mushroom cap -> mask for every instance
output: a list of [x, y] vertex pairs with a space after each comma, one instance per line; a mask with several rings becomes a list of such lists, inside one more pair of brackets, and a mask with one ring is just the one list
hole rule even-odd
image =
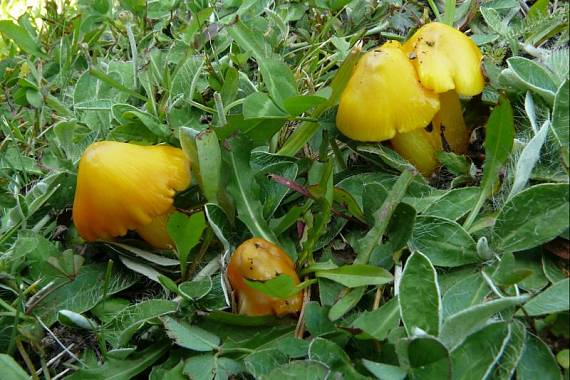
[[454, 90], [461, 96], [473, 96], [482, 92], [484, 87], [484, 79], [481, 67], [482, 54], [480, 50], [472, 40], [460, 31], [450, 26], [441, 23], [433, 22], [423, 26], [403, 45], [403, 49], [411, 60], [417, 71], [421, 84], [425, 87], [437, 93], [441, 93]]
[[156, 217], [154, 217], [150, 223], [135, 229], [138, 235], [149, 244], [155, 248], [164, 250], [171, 249], [175, 246], [175, 244], [168, 233], [168, 229], [167, 226], [169, 217], [175, 208], [171, 208], [165, 213]]
[[390, 139], [397, 133], [403, 133], [427, 126], [439, 108], [439, 100], [436, 94], [422, 87], [413, 66], [398, 41], [389, 41], [383, 45], [363, 55], [359, 61], [341, 97], [336, 119], [337, 128], [346, 136], [356, 141], [373, 141], [377, 142]]
[[282, 273], [292, 278], [295, 284], [300, 283], [293, 261], [281, 248], [272, 243], [261, 238], [252, 238], [242, 243], [232, 255], [227, 271], [228, 278], [233, 288], [237, 293], [239, 309], [239, 314], [254, 315], [268, 315], [272, 314], [281, 315], [298, 312], [301, 308], [303, 297], [301, 291], [287, 300], [274, 298], [248, 286], [244, 280], [266, 281], [276, 277]]
[[[469, 133], [463, 118], [461, 104], [458, 96], [455, 91], [450, 91], [439, 95], [440, 99], [441, 108], [432, 121], [430, 128], [419, 129], [406, 133], [396, 135], [391, 141], [392, 147], [403, 157], [409, 161], [425, 176], [430, 176], [440, 164], [435, 154], [447, 148], [456, 153], [463, 153], [467, 150], [469, 139]], [[447, 145], [443, 144], [444, 138]]]
[[143, 146], [111, 141], [103, 141], [91, 144], [85, 151], [80, 160], [77, 176], [77, 184], [73, 208], [73, 219], [79, 233], [87, 241], [102, 239], [108, 239], [126, 234], [127, 230], [133, 230], [150, 223], [155, 217], [165, 214], [172, 206], [175, 193], [186, 189], [190, 184], [190, 162], [181, 149], [163, 145], [153, 146]]

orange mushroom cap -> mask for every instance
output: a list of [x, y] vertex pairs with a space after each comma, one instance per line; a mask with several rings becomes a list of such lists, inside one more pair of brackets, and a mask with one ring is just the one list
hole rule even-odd
[[300, 311], [303, 299], [302, 291], [286, 300], [274, 298], [248, 286], [245, 280], [266, 281], [274, 278], [283, 273], [292, 278], [295, 284], [299, 285], [300, 281], [293, 262], [284, 250], [272, 243], [261, 238], [252, 238], [242, 243], [232, 255], [227, 271], [228, 278], [236, 294], [238, 301], [238, 313], [248, 315], [269, 315], [274, 314], [279, 316]]
[[165, 215], [172, 207], [175, 193], [186, 189], [190, 184], [190, 162], [181, 149], [163, 145], [151, 146], [141, 146], [133, 144], [110, 141], [92, 143], [85, 151], [80, 160], [77, 176], [77, 184], [73, 208], [73, 219], [79, 233], [87, 241], [111, 238], [124, 235], [129, 230], [134, 230], [150, 224], [154, 218]]
[[423, 26], [403, 45], [403, 49], [413, 63], [420, 81], [424, 87], [438, 93], [443, 93], [454, 89], [460, 96], [473, 96], [482, 92], [484, 87], [484, 78], [481, 68], [482, 54], [477, 45], [468, 37], [460, 31], [448, 25], [436, 22], [432, 22]]

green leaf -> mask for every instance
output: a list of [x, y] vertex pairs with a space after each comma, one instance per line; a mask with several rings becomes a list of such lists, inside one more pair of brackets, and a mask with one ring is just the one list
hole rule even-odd
[[327, 334], [337, 331], [336, 327], [328, 317], [328, 311], [329, 309], [320, 305], [316, 301], [312, 301], [305, 304], [304, 316], [304, 320], [306, 328], [310, 332], [312, 336], [318, 336]]
[[126, 345], [134, 334], [147, 322], [161, 316], [175, 312], [179, 305], [175, 302], [164, 299], [150, 299], [124, 308], [111, 319], [103, 325], [103, 336], [115, 347], [121, 347]]
[[488, 325], [478, 332], [468, 337], [464, 342], [451, 353], [453, 373], [453, 379], [485, 379], [498, 361], [509, 338], [509, 328], [507, 322], [499, 322]]
[[570, 279], [567, 278], [554, 284], [525, 303], [524, 308], [527, 315], [533, 316], [550, 314], [562, 311], [566, 311], [570, 309]]
[[499, 171], [506, 162], [512, 149], [514, 138], [514, 132], [513, 111], [510, 103], [506, 98], [502, 98], [500, 104], [492, 111], [486, 127], [485, 148], [485, 158], [483, 170], [483, 178], [481, 182], [481, 193], [475, 206], [465, 222], [464, 227], [468, 230], [471, 226], [484, 203], [490, 195], [499, 175]]
[[362, 359], [362, 363], [366, 369], [380, 380], [404, 380], [407, 375], [407, 371], [399, 367], [392, 365], [370, 361], [366, 359]]
[[181, 272], [183, 276], [186, 272], [187, 260], [191, 250], [199, 243], [201, 235], [206, 227], [205, 217], [203, 212], [198, 212], [188, 216], [175, 210], [170, 216], [167, 223], [168, 234], [175, 242], [181, 266]]
[[525, 301], [528, 297], [524, 296], [506, 297], [470, 307], [450, 316], [445, 320], [439, 337], [442, 341], [451, 351], [459, 345], [470, 335], [479, 330], [486, 325], [489, 319], [494, 315], [508, 308], [519, 305]]
[[92, 320], [87, 318], [80, 314], [69, 310], [60, 310], [58, 313], [58, 321], [65, 326], [83, 329], [90, 331], [94, 330], [98, 327], [96, 323]]
[[526, 85], [526, 87], [544, 97], [549, 103], [553, 103], [555, 95], [557, 90], [556, 85], [551, 75], [546, 68], [535, 62], [523, 57], [512, 57], [506, 60], [510, 69], [514, 74], [516, 78]]
[[398, 178], [389, 192], [383, 203], [381, 208], [374, 213], [374, 226], [369, 230], [365, 236], [359, 243], [360, 249], [354, 263], [363, 264], [367, 264], [373, 252], [378, 246], [382, 244], [382, 238], [385, 233], [393, 214], [401, 200], [406, 193], [406, 191], [414, 176], [412, 172], [405, 170]]
[[104, 363], [94, 368], [81, 369], [65, 379], [72, 380], [128, 380], [134, 377], [148, 368], [164, 355], [170, 347], [164, 342], [159, 342], [139, 352], [134, 353], [126, 359], [122, 359], [107, 357]]
[[298, 95], [296, 84], [293, 74], [287, 65], [279, 58], [274, 57], [270, 58], [265, 58], [258, 62], [263, 82], [267, 88], [269, 93], [276, 104], [285, 109], [285, 100]]
[[373, 311], [364, 311], [351, 325], [351, 327], [360, 329], [367, 334], [380, 341], [385, 340], [392, 329], [393, 329], [399, 325], [400, 317], [400, 310], [397, 297], [394, 297], [379, 308]]
[[189, 57], [177, 67], [175, 73], [172, 78], [170, 92], [170, 97], [173, 102], [175, 98], [182, 97], [183, 100], [189, 101], [193, 100], [198, 84], [198, 82], [202, 73], [205, 60], [204, 56], [195, 55]]
[[517, 161], [514, 176], [514, 181], [508, 198], [511, 198], [522, 190], [530, 178], [533, 169], [540, 157], [540, 151], [546, 139], [550, 124], [548, 120], [547, 120], [533, 138], [527, 143]]
[[349, 288], [354, 288], [369, 285], [381, 285], [393, 281], [393, 277], [390, 272], [382, 268], [370, 265], [358, 264], [351, 265], [346, 265], [334, 269], [315, 271], [315, 277], [326, 278], [339, 283]]
[[533, 380], [537, 379], [546, 380], [561, 380], [562, 377], [554, 356], [546, 344], [539, 338], [529, 333], [530, 334], [526, 334], [525, 348], [517, 367], [517, 379], [522, 380]]
[[287, 356], [276, 348], [273, 348], [256, 351], [248, 355], [244, 359], [244, 364], [247, 371], [257, 379], [259, 379], [268, 374], [275, 368], [288, 362]]
[[447, 290], [443, 297], [443, 317], [445, 318], [461, 311], [469, 307], [482, 303], [484, 299], [489, 293], [491, 291], [481, 274], [475, 273], [461, 279]]
[[[31, 313], [40, 318], [48, 327], [56, 321], [58, 311], [64, 309], [70, 310], [77, 313], [83, 313], [89, 310], [102, 300], [105, 290], [103, 286], [106, 270], [106, 264], [94, 264], [82, 267], [80, 273], [70, 282], [58, 287], [54, 290], [48, 293], [47, 296], [37, 303]], [[137, 276], [130, 272], [114, 267], [110, 277], [107, 289], [107, 295], [111, 295], [127, 288], [134, 284], [137, 280]]]
[[335, 321], [339, 319], [357, 305], [364, 295], [366, 290], [366, 286], [351, 289], [334, 304], [329, 311], [328, 317], [331, 321]]
[[29, 376], [19, 365], [12, 357], [4, 353], [0, 353], [0, 373], [2, 373], [3, 379], [8, 380], [25, 380], [29, 379]]
[[293, 361], [287, 364], [275, 368], [268, 374], [261, 379], [263, 380], [321, 380], [326, 379], [330, 371], [324, 364], [314, 361], [306, 360], [301, 361]]
[[199, 327], [191, 325], [184, 321], [165, 316], [166, 317], [162, 317], [162, 321], [170, 338], [174, 340], [177, 345], [195, 351], [205, 352], [217, 349], [221, 341], [219, 337]]
[[178, 288], [181, 296], [191, 301], [196, 301], [202, 298], [208, 294], [212, 290], [213, 286], [211, 277], [204, 277], [203, 279], [191, 281], [184, 282], [179, 285]]
[[416, 223], [409, 244], [413, 250], [419, 251], [428, 257], [433, 265], [447, 267], [454, 267], [481, 261], [477, 254], [476, 243], [466, 231], [457, 223], [451, 220], [430, 216], [420, 216], [416, 219]]
[[435, 201], [423, 212], [423, 214], [456, 221], [469, 212], [475, 205], [480, 193], [480, 189], [476, 187], [465, 187], [451, 190]]
[[196, 380], [228, 379], [232, 375], [236, 375], [243, 372], [243, 367], [236, 361], [228, 358], [215, 356], [211, 354], [206, 354], [204, 355], [194, 356], [185, 361], [184, 374]]
[[207, 200], [212, 203], [218, 203], [218, 192], [220, 191], [221, 169], [222, 162], [221, 155], [221, 151], [217, 137], [215, 133], [212, 129], [207, 129], [197, 134], [192, 129], [182, 126], [179, 130], [179, 137], [182, 148], [189, 158], [191, 163], [193, 176], [197, 179], [199, 186]]
[[310, 109], [319, 105], [326, 101], [328, 99], [321, 96], [315, 95], [299, 95], [286, 98], [283, 102], [283, 108], [291, 115], [296, 116], [302, 114]]
[[0, 32], [5, 38], [13, 40], [17, 46], [28, 54], [42, 58], [48, 58], [48, 56], [42, 51], [41, 46], [38, 42], [34, 40], [30, 34], [21, 26], [16, 24], [10, 20], [0, 20]]
[[279, 274], [278, 276], [266, 281], [256, 281], [245, 278], [245, 282], [248, 286], [261, 292], [271, 297], [279, 299], [289, 299], [300, 291], [305, 287], [309, 286], [317, 280], [306, 281], [298, 285], [296, 285], [291, 277], [285, 274]]
[[570, 83], [568, 79], [558, 88], [556, 93], [552, 118], [552, 129], [562, 149], [562, 155], [566, 165], [569, 166], [570, 132], [570, 94]]
[[349, 357], [337, 344], [323, 338], [317, 337], [310, 343], [308, 356], [310, 360], [314, 360], [325, 364], [333, 371], [332, 378], [338, 377], [347, 379], [360, 380], [366, 379], [366, 377], [362, 375], [355, 370]]
[[267, 94], [259, 92], [255, 92], [245, 98], [243, 108], [243, 113], [244, 119], [283, 119], [288, 117], [289, 115], [277, 106], [275, 103]]
[[491, 378], [498, 380], [509, 380], [513, 378], [513, 374], [522, 355], [525, 345], [525, 341], [527, 333], [523, 323], [515, 319], [510, 325], [510, 332], [507, 343], [498, 362], [495, 367]]
[[400, 285], [399, 303], [402, 320], [407, 332], [409, 336], [416, 335], [415, 329], [418, 328], [431, 335], [437, 336], [439, 332], [441, 323], [441, 299], [440, 290], [437, 281], [437, 274], [435, 269], [427, 257], [419, 252], [415, 252], [408, 260], [404, 269]]
[[410, 339], [407, 349], [407, 353], [411, 367], [410, 372], [413, 379], [441, 379], [450, 378], [451, 372], [451, 368], [450, 355], [447, 349], [438, 339], [428, 335], [421, 335]]
[[253, 236], [263, 238], [274, 243], [278, 243], [278, 239], [269, 227], [262, 214], [263, 208], [260, 201], [259, 192], [259, 186], [255, 180], [254, 175], [249, 163], [251, 148], [251, 144], [247, 138], [239, 135], [226, 139], [224, 143], [224, 160], [227, 166], [227, 173], [228, 181], [227, 188], [235, 203], [239, 219], [246, 225]]
[[493, 231], [493, 244], [498, 251], [520, 251], [532, 248], [551, 240], [563, 232], [569, 225], [570, 212], [568, 208], [569, 196], [568, 184], [540, 184], [522, 191], [505, 203], [498, 216]]

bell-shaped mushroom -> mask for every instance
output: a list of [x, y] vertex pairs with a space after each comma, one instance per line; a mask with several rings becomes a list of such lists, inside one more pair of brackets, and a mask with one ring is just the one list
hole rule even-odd
[[345, 135], [353, 140], [362, 141], [378, 142], [391, 139], [397, 133], [404, 133], [427, 126], [439, 109], [439, 99], [437, 95], [421, 86], [413, 66], [398, 41], [389, 41], [383, 45], [363, 55], [356, 66], [353, 73], [342, 94], [336, 118], [337, 128]]
[[298, 312], [301, 308], [303, 299], [302, 291], [287, 299], [280, 299], [269, 296], [251, 287], [244, 280], [265, 281], [270, 280], [282, 274], [291, 277], [295, 284], [299, 284], [300, 282], [293, 262], [284, 250], [272, 243], [261, 238], [252, 238], [242, 243], [232, 255], [227, 271], [227, 275], [238, 301], [238, 313], [252, 316], [267, 315], [273, 314], [279, 316]]
[[[77, 184], [73, 208], [73, 219], [79, 233], [87, 241], [112, 238], [125, 235], [128, 230], [136, 230], [151, 225], [156, 217], [165, 218], [171, 209], [176, 192], [184, 190], [190, 185], [190, 162], [181, 149], [163, 145], [151, 146], [141, 146], [133, 144], [109, 141], [102, 141], [90, 145], [83, 154], [80, 160], [77, 176]], [[143, 236], [152, 245], [153, 239]], [[163, 244], [157, 248], [164, 248]]]
[[458, 96], [455, 90], [440, 94], [440, 100], [441, 108], [432, 121], [426, 128], [415, 130], [407, 133], [397, 134], [391, 140], [392, 147], [403, 157], [412, 163], [423, 175], [428, 176], [440, 165], [436, 157], [436, 153], [445, 150], [450, 150], [456, 153], [465, 153], [467, 149], [469, 135], [463, 118], [461, 104]]
[[403, 45], [403, 49], [415, 67], [422, 86], [433, 91], [438, 94], [454, 90], [461, 96], [473, 96], [482, 92], [485, 84], [481, 66], [482, 55], [480, 50], [472, 40], [460, 31], [450, 26], [441, 23], [433, 22], [423, 26]]

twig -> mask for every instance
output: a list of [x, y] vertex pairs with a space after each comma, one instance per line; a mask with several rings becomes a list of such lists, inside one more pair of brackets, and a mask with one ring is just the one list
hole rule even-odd
[[49, 328], [45, 325], [41, 319], [41, 318], [37, 317], [36, 319], [42, 326], [54, 339], [66, 353], [75, 360], [80, 363], [81, 363], [82, 366], [86, 367], [87, 365], [80, 359], [67, 348]]

